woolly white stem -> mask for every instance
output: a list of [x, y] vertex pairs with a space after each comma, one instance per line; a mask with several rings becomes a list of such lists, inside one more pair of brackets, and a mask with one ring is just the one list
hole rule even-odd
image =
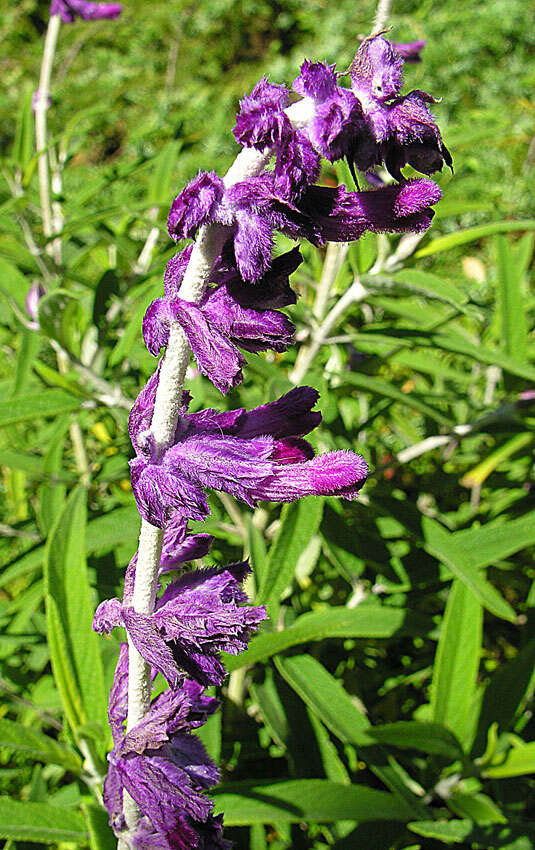
[[372, 34], [377, 34], [383, 32], [390, 16], [393, 4], [393, 0], [379, 0], [373, 26]]
[[37, 96], [34, 104], [36, 144], [38, 155], [38, 172], [40, 199], [44, 234], [47, 238], [53, 235], [53, 222], [50, 195], [50, 187], [47, 144], [47, 125], [46, 116], [47, 112], [52, 68], [61, 20], [58, 13], [50, 17], [46, 35]]

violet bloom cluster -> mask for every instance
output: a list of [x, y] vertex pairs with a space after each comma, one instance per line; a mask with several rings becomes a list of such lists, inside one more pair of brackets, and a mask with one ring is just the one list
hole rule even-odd
[[89, 0], [52, 0], [50, 10], [51, 15], [59, 15], [63, 23], [73, 23], [77, 17], [86, 21], [117, 18], [122, 13], [122, 5], [118, 3], [94, 2], [89, 2]]
[[[128, 673], [126, 643], [122, 648], [108, 707], [114, 742], [103, 796], [116, 834], [125, 837], [124, 798], [127, 793], [140, 809], [141, 819], [128, 845], [139, 850], [224, 850], [228, 847], [206, 791], [218, 781], [218, 771], [193, 733], [216, 708], [216, 701], [204, 693], [205, 687], [222, 685], [226, 675], [221, 654], [242, 652], [266, 615], [263, 607], [250, 606], [242, 587], [249, 570], [247, 562], [193, 570], [185, 565], [209, 554], [211, 535], [188, 532], [188, 522], [204, 520], [209, 514], [208, 492], [214, 490], [228, 494], [252, 508], [262, 501], [291, 502], [303, 496], [320, 495], [356, 498], [369, 473], [364, 459], [350, 450], [317, 455], [306, 437], [319, 425], [322, 415], [314, 410], [319, 394], [311, 387], [297, 387], [279, 398], [253, 409], [190, 411], [190, 394], [181, 391], [177, 424], [169, 443], [157, 444], [151, 429], [161, 371], [161, 363], [132, 407], [128, 428], [135, 456], [130, 462], [133, 493], [143, 520], [164, 532], [156, 601], [151, 614], [137, 612], [133, 604], [137, 554], [127, 568], [123, 599], [106, 600], [96, 611], [93, 628], [102, 634], [120, 626], [155, 677], [160, 672], [170, 688], [155, 698], [141, 723], [125, 731]], [[181, 287], [195, 246], [184, 247], [167, 265], [164, 280], [165, 295], [150, 304], [142, 324], [146, 348], [155, 356], [168, 345], [172, 328], [181, 328], [202, 372], [223, 395], [243, 381], [244, 352], [285, 351], [293, 342], [294, 326], [284, 311], [298, 300], [288, 280], [302, 261], [297, 247], [273, 259], [272, 251], [275, 232], [321, 245], [329, 241], [348, 242], [370, 232], [420, 232], [428, 229], [441, 192], [429, 178], [404, 180], [400, 168], [407, 163], [427, 175], [452, 161], [426, 105], [431, 98], [420, 91], [400, 96], [402, 57], [383, 37], [375, 37], [362, 43], [351, 68], [351, 89], [340, 87], [334, 66], [305, 61], [293, 89], [304, 98], [310, 119], [294, 126], [286, 110], [290, 102], [290, 91], [263, 78], [241, 102], [234, 133], [240, 145], [262, 151], [260, 171], [230, 186], [214, 172], [200, 172], [173, 201], [168, 220], [169, 233], [175, 241], [196, 237], [201, 226], [217, 227], [221, 249], [210, 269], [203, 294], [195, 304], [183, 298]], [[322, 157], [332, 162], [343, 157], [363, 171], [383, 162], [399, 182], [366, 192], [317, 185]]]

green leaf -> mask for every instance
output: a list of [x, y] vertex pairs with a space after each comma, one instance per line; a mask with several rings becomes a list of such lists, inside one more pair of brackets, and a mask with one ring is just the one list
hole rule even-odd
[[535, 742], [531, 742], [523, 745], [515, 746], [509, 749], [505, 755], [501, 754], [494, 763], [487, 767], [481, 772], [484, 777], [496, 779], [511, 777], [535, 773]]
[[469, 728], [480, 657], [482, 636], [483, 614], [481, 604], [471, 590], [459, 579], [455, 579], [452, 584], [442, 624], [433, 672], [431, 691], [431, 708], [433, 720], [450, 728], [460, 740], [465, 740]]
[[481, 793], [469, 794], [455, 790], [447, 799], [448, 806], [457, 817], [468, 818], [478, 824], [499, 823], [506, 823], [507, 819], [503, 813], [489, 796]]
[[529, 823], [517, 824], [497, 824], [486, 826], [476, 826], [472, 820], [462, 820], [438, 821], [428, 821], [412, 822], [407, 825], [411, 831], [426, 838], [437, 840], [447, 844], [466, 844], [475, 848], [488, 848], [504, 850], [533, 850], [535, 838], [535, 824]]
[[423, 517], [422, 524], [425, 540], [425, 547], [428, 552], [450, 568], [454, 575], [461, 580], [486, 608], [497, 616], [512, 622], [516, 622], [515, 612], [507, 602], [473, 565], [469, 557], [455, 545], [454, 536], [436, 521], [428, 517]]
[[266, 546], [263, 534], [253, 521], [253, 517], [249, 515], [248, 519], [247, 534], [248, 554], [254, 579], [258, 588], [265, 579], [267, 571], [267, 555]]
[[0, 257], [0, 291], [5, 297], [10, 298], [15, 302], [25, 315], [24, 303], [26, 294], [28, 290], [28, 282], [24, 274], [15, 266], [10, 263], [2, 257]]
[[48, 449], [43, 459], [43, 469], [45, 476], [51, 480], [46, 481], [39, 487], [40, 509], [39, 514], [41, 527], [45, 537], [50, 531], [56, 518], [64, 504], [66, 492], [66, 486], [58, 482], [62, 469], [62, 462], [65, 439], [65, 435], [69, 425], [69, 416], [65, 415], [58, 420], [52, 432]]
[[384, 278], [380, 275], [367, 277], [362, 281], [366, 286], [375, 288], [375, 280], [380, 285], [382, 281], [386, 283], [392, 283], [402, 291], [420, 295], [427, 298], [441, 301], [461, 310], [468, 301], [468, 296], [452, 283], [436, 275], [416, 269], [405, 269], [388, 278]]
[[0, 746], [24, 754], [33, 759], [47, 763], [57, 764], [78, 775], [81, 771], [81, 760], [75, 751], [66, 745], [60, 743], [46, 734], [6, 719], [0, 719]]
[[393, 759], [388, 759], [386, 753], [379, 747], [375, 746], [377, 742], [375, 734], [377, 727], [372, 727], [363, 711], [358, 709], [354, 702], [338, 680], [333, 677], [316, 659], [306, 655], [278, 658], [275, 663], [280, 673], [316, 716], [344, 743], [366, 748], [366, 752], [361, 752], [361, 757], [367, 762], [374, 773], [401, 799], [416, 813], [423, 815], [425, 811], [421, 806], [420, 802], [406, 786]]
[[[122, 544], [132, 543], [132, 555], [134, 551], [139, 531], [139, 513], [135, 507], [122, 507], [93, 520], [87, 525], [86, 552], [101, 554], [111, 550]], [[44, 560], [45, 547], [41, 545], [26, 553], [8, 567], [3, 570], [0, 576], [0, 588], [14, 579], [35, 571], [41, 568]], [[0, 452], [0, 464], [2, 455]]]
[[224, 655], [226, 667], [229, 672], [240, 667], [264, 660], [292, 646], [328, 638], [401, 638], [408, 635], [427, 635], [433, 628], [433, 622], [428, 618], [405, 609], [369, 604], [353, 609], [337, 606], [328, 609], [302, 614], [291, 627], [281, 631], [260, 634], [251, 641], [248, 650], [237, 656]]
[[0, 401], [0, 427], [24, 421], [33, 421], [41, 417], [55, 416], [62, 413], [74, 410], [79, 408], [82, 400], [61, 390], [48, 390], [44, 392], [27, 394], [23, 397], [4, 401]]
[[498, 731], [501, 733], [509, 730], [515, 718], [522, 708], [523, 703], [528, 699], [535, 683], [535, 637], [522, 648], [516, 657], [503, 666], [494, 674], [483, 695], [476, 739], [473, 750], [478, 755], [484, 751], [490, 726], [495, 722], [498, 726]]
[[41, 340], [38, 334], [31, 330], [23, 329], [21, 336], [21, 340], [17, 358], [13, 395], [16, 396], [26, 389], [30, 379], [32, 366], [39, 352], [41, 344]]
[[107, 727], [106, 713], [107, 701], [97, 635], [92, 631], [93, 608], [85, 558], [86, 492], [82, 487], [77, 487], [70, 495], [50, 534], [45, 551], [45, 593], [49, 644], [53, 671], [69, 723], [75, 733], [79, 727], [89, 722], [100, 723], [103, 727]]
[[318, 529], [322, 516], [324, 501], [323, 497], [308, 497], [284, 506], [281, 513], [281, 524], [276, 537], [269, 551], [265, 578], [260, 589], [258, 600], [258, 604], [266, 604], [271, 619], [276, 619], [280, 595], [291, 582], [299, 556], [306, 548]]
[[170, 194], [172, 187], [172, 180], [181, 146], [181, 142], [172, 140], [164, 145], [151, 164], [151, 178], [149, 183], [148, 198], [148, 204], [152, 206], [160, 204], [168, 204]]
[[275, 683], [273, 669], [266, 667], [264, 673], [264, 681], [251, 683], [250, 692], [260, 711], [265, 725], [272, 738], [279, 746], [286, 748], [290, 733], [287, 715]]
[[0, 450], [0, 466], [5, 466], [12, 469], [19, 469], [24, 471], [35, 477], [43, 477], [44, 473], [42, 459], [34, 455], [8, 450]]
[[479, 240], [485, 237], [499, 233], [535, 230], [535, 220], [529, 219], [515, 222], [508, 221], [494, 222], [462, 230], [434, 239], [427, 245], [416, 252], [415, 257], [419, 258], [427, 256]]
[[501, 331], [500, 337], [504, 342], [506, 354], [520, 361], [526, 359], [528, 335], [526, 312], [526, 296], [523, 277], [524, 269], [516, 263], [515, 251], [505, 236], [497, 236], [495, 241], [497, 260], [498, 285], [497, 310], [500, 319]]
[[369, 728], [367, 735], [375, 741], [404, 749], [413, 749], [444, 757], [451, 760], [463, 760], [464, 756], [462, 748], [454, 734], [443, 726], [435, 723], [429, 723], [418, 721], [400, 721]]
[[472, 566], [479, 569], [488, 566], [508, 557], [516, 552], [529, 546], [535, 545], [535, 512], [528, 512], [525, 516], [505, 522], [501, 520], [475, 528], [460, 531], [453, 533], [453, 540], [457, 550], [462, 553], [464, 557], [470, 557]]
[[15, 801], [1, 796], [0, 801], [0, 838], [43, 843], [47, 843], [67, 841], [78, 842], [83, 845], [87, 841], [88, 836], [83, 817], [77, 812], [71, 809], [42, 803]]
[[224, 812], [226, 826], [241, 826], [256, 823], [291, 822], [328, 822], [340, 820], [407, 820], [411, 815], [411, 809], [391, 794], [357, 785], [346, 786], [325, 780], [315, 779], [277, 782], [263, 781], [248, 781], [222, 786], [214, 790], [216, 813]]
[[25, 91], [20, 99], [20, 105], [17, 117], [17, 122], [12, 155], [14, 161], [23, 174], [32, 158], [34, 145], [34, 115], [32, 107], [33, 90], [31, 85], [27, 85]]
[[84, 803], [82, 807], [86, 818], [87, 825], [89, 832], [89, 841], [91, 850], [117, 850], [117, 841], [109, 824], [107, 811], [103, 807], [88, 803]]

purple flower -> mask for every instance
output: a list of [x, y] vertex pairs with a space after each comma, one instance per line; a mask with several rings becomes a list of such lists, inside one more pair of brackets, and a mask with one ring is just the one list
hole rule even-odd
[[408, 164], [421, 173], [431, 174], [442, 169], [443, 162], [452, 169], [452, 157], [442, 141], [440, 132], [426, 104], [436, 102], [434, 98], [422, 91], [416, 90], [403, 97], [396, 98], [389, 107], [388, 121], [390, 133], [383, 146], [383, 156], [386, 167], [396, 179], [402, 180], [401, 168]]
[[393, 45], [380, 36], [363, 40], [351, 66], [351, 89], [362, 106], [363, 118], [359, 131], [355, 134], [348, 155], [349, 163], [355, 163], [360, 170], [367, 171], [384, 161], [385, 165], [396, 179], [402, 180], [401, 168], [407, 164], [427, 175], [441, 169], [444, 162], [451, 168], [452, 164], [451, 155], [442, 140], [440, 132], [427, 106], [428, 103], [437, 102], [430, 95], [418, 90], [401, 97], [403, 58]]
[[86, 21], [102, 19], [113, 19], [118, 17], [122, 11], [122, 5], [117, 3], [91, 2], [87, 0], [52, 0], [50, 10], [51, 15], [59, 14], [63, 23], [74, 23], [76, 16]]
[[346, 156], [354, 136], [362, 120], [362, 110], [360, 102], [350, 90], [338, 86], [335, 66], [318, 62], [314, 63], [306, 60], [301, 67], [301, 72], [292, 85], [294, 90], [303, 96], [314, 101], [314, 117], [306, 128], [309, 138], [314, 148], [329, 161], [333, 162]]
[[[305, 238], [317, 245], [327, 241], [351, 241], [360, 237], [366, 230], [399, 232], [424, 230], [429, 226], [432, 215], [429, 207], [440, 198], [440, 191], [434, 183], [424, 180], [411, 181], [401, 186], [370, 192], [350, 193], [342, 186], [335, 190], [325, 187], [309, 186], [296, 203], [277, 197], [272, 174], [268, 172], [226, 188], [218, 175], [201, 172], [180, 194], [172, 204], [168, 223], [169, 234], [176, 240], [193, 235], [202, 224], [215, 223], [227, 227], [237, 267], [243, 279], [247, 281], [258, 281], [269, 269], [274, 231], [279, 230], [293, 239]], [[202, 187], [207, 201], [202, 207], [189, 199], [196, 196], [196, 186]]]
[[32, 330], [38, 330], [40, 326], [38, 319], [39, 301], [46, 295], [46, 291], [40, 283], [35, 283], [29, 290], [26, 297], [25, 302], [26, 311], [31, 320], [28, 324]]
[[227, 675], [220, 658], [221, 651], [236, 654], [246, 649], [251, 635], [266, 616], [264, 607], [250, 607], [243, 605], [248, 599], [240, 586], [249, 571], [248, 563], [244, 562], [226, 567], [184, 573], [179, 579], [169, 584], [157, 601], [154, 614], [149, 616], [139, 614], [126, 603], [122, 605], [117, 599], [108, 600], [100, 605], [95, 615], [93, 626], [97, 632], [110, 631], [113, 627], [124, 626], [137, 650], [150, 665], [165, 676], [172, 688], [176, 688], [181, 679], [181, 670], [185, 670], [192, 678], [204, 685], [221, 684]]
[[311, 444], [300, 438], [319, 424], [322, 415], [311, 410], [318, 397], [316, 391], [308, 387], [296, 388], [278, 400], [247, 412], [242, 409], [221, 413], [211, 409], [180, 416], [174, 444], [157, 458], [148, 429], [156, 386], [149, 383], [134, 405], [130, 422], [131, 439], [138, 457], [130, 463], [132, 484], [140, 513], [153, 525], [164, 527], [170, 512], [175, 511], [184, 518], [203, 519], [209, 512], [203, 489], [207, 487], [229, 493], [252, 507], [261, 500], [289, 502], [306, 495], [341, 495], [349, 499], [356, 497], [367, 476], [367, 465], [361, 457], [351, 452], [338, 451], [315, 457]]
[[295, 296], [288, 284], [288, 276], [301, 262], [301, 255], [295, 250], [275, 261], [256, 287], [245, 287], [237, 270], [231, 266], [226, 268], [221, 258], [218, 266], [220, 283], [207, 289], [199, 305], [184, 301], [177, 295], [183, 276], [183, 262], [180, 255], [169, 263], [166, 275], [166, 298], [156, 299], [149, 307], [143, 321], [143, 334], [147, 347], [152, 354], [157, 355], [162, 347], [167, 345], [170, 321], [175, 320], [183, 327], [200, 369], [223, 394], [243, 380], [241, 368], [246, 363], [238, 348], [253, 352], [270, 349], [279, 352], [286, 350], [293, 340], [294, 326], [286, 316], [266, 306], [275, 299], [279, 307], [295, 301]]
[[413, 63], [417, 63], [421, 62], [421, 51], [425, 48], [426, 40], [418, 40], [410, 43], [392, 43], [392, 46], [404, 60], [406, 62]]
[[318, 179], [320, 171], [319, 157], [312, 147], [307, 135], [299, 130], [294, 129], [284, 110], [289, 105], [289, 91], [283, 86], [270, 84], [266, 78], [262, 78], [256, 85], [250, 95], [244, 97], [240, 102], [240, 109], [233, 132], [236, 139], [241, 145], [262, 150], [273, 149], [276, 159], [274, 174], [274, 184], [278, 193], [283, 197], [296, 199], [309, 184], [313, 183]]
[[[154, 699], [148, 712], [140, 723], [125, 734], [123, 726], [127, 711], [128, 657], [126, 644], [122, 644], [109, 702], [108, 713], [114, 737], [114, 748], [108, 757], [110, 764], [103, 795], [112, 826], [118, 837], [124, 829], [123, 798], [125, 789], [138, 805], [144, 816], [135, 841], [135, 847], [148, 848], [225, 848], [225, 843], [220, 843], [221, 823], [212, 817], [213, 804], [203, 793], [218, 781], [218, 770], [208, 757], [201, 743], [191, 732], [203, 724], [218, 706], [217, 700], [204, 694], [202, 686], [182, 676], [174, 690], [168, 690]], [[206, 839], [213, 840], [212, 846]]]

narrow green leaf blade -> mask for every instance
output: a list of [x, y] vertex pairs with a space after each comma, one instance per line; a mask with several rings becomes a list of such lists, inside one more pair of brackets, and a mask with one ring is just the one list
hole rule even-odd
[[21, 802], [2, 797], [0, 801], [0, 838], [43, 843], [47, 843], [67, 841], [85, 843], [88, 837], [83, 817], [77, 812], [70, 809], [43, 803], [29, 802]]
[[46, 734], [6, 719], [0, 719], [0, 746], [26, 755], [30, 758], [47, 763], [58, 764], [75, 773], [81, 773], [81, 760], [75, 751], [66, 745], [60, 743]]
[[526, 220], [493, 222], [462, 230], [434, 239], [427, 245], [416, 252], [415, 257], [420, 258], [444, 251], [499, 233], [535, 230], [535, 219], [528, 219]]
[[33, 421], [41, 417], [55, 416], [61, 413], [79, 409], [82, 399], [73, 396], [61, 390], [48, 390], [44, 392], [36, 393], [7, 401], [0, 401], [0, 427], [24, 421]]
[[330, 822], [340, 820], [407, 820], [411, 815], [411, 809], [389, 793], [354, 785], [348, 786], [320, 779], [276, 782], [247, 782], [224, 785], [215, 790], [216, 813], [223, 812], [227, 826], [241, 826], [256, 823], [291, 822]]
[[265, 578], [260, 589], [258, 603], [266, 604], [269, 614], [272, 619], [276, 616], [280, 595], [291, 581], [299, 556], [303, 552], [318, 529], [322, 516], [324, 501], [323, 497], [308, 497], [284, 506], [281, 513], [281, 525], [269, 552]]
[[266, 659], [292, 646], [328, 638], [401, 638], [408, 635], [428, 635], [434, 627], [433, 620], [405, 609], [374, 605], [362, 605], [355, 609], [336, 606], [328, 610], [307, 613], [298, 618], [292, 626], [279, 632], [260, 634], [251, 641], [248, 650], [237, 656], [225, 656], [225, 663], [228, 671]]
[[72, 492], [52, 530], [45, 551], [45, 589], [48, 627], [53, 670], [69, 721], [74, 730], [89, 722], [99, 723], [106, 729], [106, 711], [107, 701], [97, 635], [91, 630], [93, 608], [85, 558], [86, 492], [81, 486]]
[[477, 597], [460, 579], [455, 579], [451, 588], [443, 620], [434, 666], [431, 693], [431, 708], [433, 720], [450, 728], [460, 740], [465, 740], [468, 731], [480, 658], [482, 635], [483, 616], [482, 607]]
[[489, 611], [502, 618], [511, 622], [516, 622], [516, 614], [509, 604], [471, 563], [468, 557], [456, 547], [453, 535], [437, 522], [429, 517], [423, 517], [422, 526], [426, 543], [425, 547], [428, 552], [450, 568], [454, 575], [461, 580]]

